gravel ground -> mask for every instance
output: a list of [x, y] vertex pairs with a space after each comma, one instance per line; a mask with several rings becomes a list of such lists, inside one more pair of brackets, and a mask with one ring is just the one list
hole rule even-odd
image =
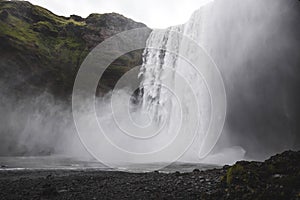
[[169, 174], [157, 172], [147, 173], [133, 173], [91, 170], [22, 170], [18, 171], [0, 170], [0, 199], [265, 199], [300, 199], [300, 152], [295, 152], [289, 151], [273, 157], [263, 163], [257, 162], [239, 162], [233, 166], [225, 166], [220, 169], [215, 169], [203, 171], [195, 170], [190, 173], [169, 173]]

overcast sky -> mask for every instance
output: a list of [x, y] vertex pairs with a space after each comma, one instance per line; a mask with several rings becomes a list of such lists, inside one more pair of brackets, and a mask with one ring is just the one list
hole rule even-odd
[[186, 22], [194, 11], [198, 9], [198, 8], [209, 0], [28, 0], [35, 5], [39, 5], [48, 9], [56, 14], [66, 16], [73, 14], [79, 15], [83, 17], [87, 17], [91, 13], [105, 13], [114, 12], [122, 14], [127, 17], [137, 21], [145, 23], [148, 26], [152, 28], [165, 28], [169, 26], [174, 25], [180, 24]]

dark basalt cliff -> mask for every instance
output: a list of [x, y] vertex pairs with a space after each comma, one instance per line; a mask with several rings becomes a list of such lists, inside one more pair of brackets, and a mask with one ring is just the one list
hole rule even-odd
[[[0, 79], [2, 87], [2, 93], [17, 95], [21, 96], [25, 94], [30, 95], [46, 91], [64, 99], [70, 97], [76, 74], [80, 65], [89, 52], [97, 45], [106, 39], [120, 32], [136, 28], [145, 27], [143, 23], [138, 23], [121, 15], [115, 13], [103, 14], [92, 14], [85, 18], [74, 15], [67, 17], [58, 16], [47, 10], [41, 7], [33, 5], [25, 1], [0, 1]], [[107, 70], [101, 84], [99, 91], [105, 93], [114, 86], [114, 82], [125, 72], [132, 67], [141, 64], [142, 49], [121, 57], [114, 62]]]

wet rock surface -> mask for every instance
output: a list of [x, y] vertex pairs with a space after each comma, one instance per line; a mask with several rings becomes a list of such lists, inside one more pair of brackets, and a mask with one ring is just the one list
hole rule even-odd
[[226, 166], [221, 169], [214, 169], [205, 171], [195, 170], [189, 173], [181, 173], [179, 172], [167, 174], [156, 171], [151, 173], [141, 173], [109, 172], [93, 170], [48, 170], [6, 171], [0, 171], [0, 199], [300, 199], [300, 152], [287, 151], [279, 155], [274, 156], [264, 162], [239, 162], [232, 166]]

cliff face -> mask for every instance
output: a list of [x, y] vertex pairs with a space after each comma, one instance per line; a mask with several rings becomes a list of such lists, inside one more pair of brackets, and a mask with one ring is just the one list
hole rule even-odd
[[[86, 18], [74, 15], [67, 17], [58, 16], [43, 8], [24, 1], [0, 1], [0, 80], [3, 87], [2, 89], [4, 93], [17, 95], [32, 94], [46, 90], [56, 96], [65, 98], [70, 96], [77, 71], [85, 57], [94, 47], [107, 38], [112, 36], [120, 32], [146, 26], [142, 23], [138, 23], [121, 15], [115, 13], [105, 14], [92, 14]], [[141, 63], [141, 50], [127, 55], [123, 56], [111, 65], [106, 73], [101, 85], [100, 92], [106, 92], [114, 86], [113, 82], [131, 67]]]

